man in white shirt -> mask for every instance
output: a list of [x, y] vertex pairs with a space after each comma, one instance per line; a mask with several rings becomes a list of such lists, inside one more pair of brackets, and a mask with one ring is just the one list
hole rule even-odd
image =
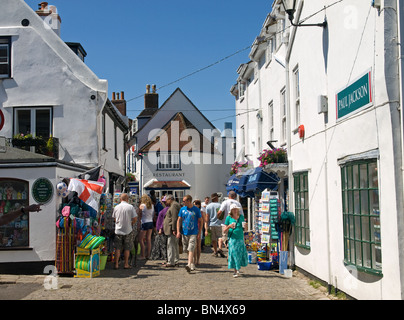
[[128, 196], [126, 193], [122, 193], [120, 197], [120, 204], [115, 207], [112, 215], [115, 220], [115, 234], [114, 243], [116, 252], [115, 253], [115, 265], [114, 269], [118, 269], [119, 260], [122, 250], [124, 250], [124, 269], [130, 269], [129, 260], [130, 250], [132, 250], [134, 243], [134, 236], [133, 225], [136, 224], [137, 218], [137, 214], [135, 209], [132, 205], [128, 203]]
[[[240, 206], [240, 215], [244, 215], [241, 204], [236, 200], [237, 196], [237, 195], [234, 191], [230, 191], [228, 194], [228, 199], [224, 201], [223, 201], [217, 214], [218, 218], [219, 219], [225, 221], [225, 220], [229, 213], [231, 204], [236, 204], [239, 208]], [[224, 213], [223, 217], [221, 217], [222, 213]]]

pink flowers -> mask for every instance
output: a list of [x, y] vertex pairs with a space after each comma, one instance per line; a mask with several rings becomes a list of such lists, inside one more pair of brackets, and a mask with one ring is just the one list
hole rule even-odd
[[275, 149], [267, 149], [263, 150], [263, 151], [258, 158], [260, 162], [260, 167], [266, 166], [266, 165], [274, 163], [283, 163], [287, 162], [287, 153], [285, 149], [281, 148], [277, 148]]
[[243, 162], [245, 163], [235, 161], [232, 166], [231, 168], [230, 175], [237, 174], [240, 168], [244, 168], [248, 166], [248, 162]]

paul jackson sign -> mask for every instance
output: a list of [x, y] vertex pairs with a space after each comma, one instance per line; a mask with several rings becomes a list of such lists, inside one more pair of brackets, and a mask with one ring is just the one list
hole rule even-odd
[[367, 73], [356, 80], [340, 91], [336, 93], [336, 116], [337, 120], [342, 118], [348, 115], [358, 111], [363, 108], [372, 105], [373, 101], [372, 92], [371, 79], [371, 75], [372, 71], [370, 69]]

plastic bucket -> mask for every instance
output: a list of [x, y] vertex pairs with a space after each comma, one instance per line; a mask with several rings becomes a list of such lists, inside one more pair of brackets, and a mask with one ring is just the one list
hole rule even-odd
[[104, 270], [105, 268], [108, 256], [109, 255], [101, 255], [100, 258], [100, 270]]
[[260, 262], [259, 260], [258, 265], [258, 270], [270, 270], [272, 263], [273, 262], [267, 261], [263, 262], [265, 261]]
[[291, 278], [292, 276], [292, 270], [290, 269], [284, 269], [284, 276], [287, 278]]
[[256, 252], [252, 251], [251, 251], [249, 252], [248, 253], [248, 260], [249, 264], [256, 264], [257, 262], [257, 256]]

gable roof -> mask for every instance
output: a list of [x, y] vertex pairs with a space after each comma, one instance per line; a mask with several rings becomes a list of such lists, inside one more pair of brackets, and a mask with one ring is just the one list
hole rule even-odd
[[[212, 154], [221, 154], [208, 139], [186, 118], [182, 112], [177, 112], [162, 128], [153, 138], [140, 149], [140, 153], [149, 152], [154, 145], [158, 150], [163, 152], [178, 151], [184, 150], [184, 146], [186, 151], [191, 151], [189, 150], [200, 152], [208, 151]], [[172, 141], [172, 131], [177, 129], [172, 127], [174, 122], [178, 122], [178, 137], [179, 141], [177, 142]], [[194, 137], [195, 132], [198, 139], [181, 140], [180, 138], [183, 134], [187, 137]], [[165, 133], [167, 137], [167, 143], [164, 142], [160, 143], [160, 137]], [[208, 150], [204, 150], [204, 146], [209, 146]], [[185, 131], [190, 129], [190, 132]]]
[[56, 54], [68, 65], [70, 71], [85, 85], [93, 90], [98, 91], [102, 98], [101, 106], [103, 106], [107, 97], [108, 84], [107, 80], [99, 79], [94, 73], [69, 47], [52, 29], [46, 27], [40, 16], [26, 3], [22, 0], [2, 0], [2, 8], [0, 16], [0, 27], [6, 27], [11, 29], [20, 28], [19, 24], [22, 17], [29, 20], [29, 28], [33, 28]]
[[[156, 115], [164, 109], [167, 105], [170, 100], [178, 93], [182, 95], [189, 103], [199, 114], [199, 115], [203, 117], [211, 127], [211, 129], [215, 129], [216, 128], [200, 111], [193, 103], [183, 92], [180, 88], [177, 88], [166, 100], [158, 110], [152, 109], [154, 112], [150, 119], [140, 128], [138, 130], [135, 134], [136, 135], [142, 131], [152, 119], [156, 117]], [[148, 115], [146, 111], [144, 110], [143, 110], [138, 117], [146, 116]]]

